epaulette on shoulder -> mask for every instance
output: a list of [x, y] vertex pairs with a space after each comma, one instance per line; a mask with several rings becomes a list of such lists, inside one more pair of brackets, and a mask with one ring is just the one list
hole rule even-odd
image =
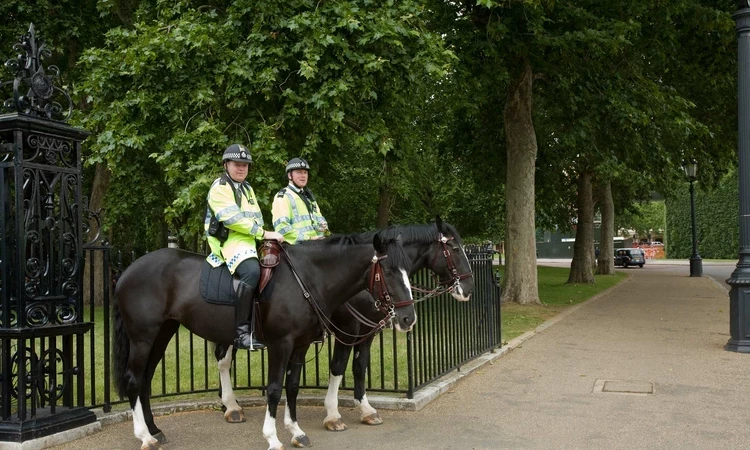
[[286, 192], [286, 188], [283, 188], [277, 193], [276, 197], [279, 198], [284, 198]]

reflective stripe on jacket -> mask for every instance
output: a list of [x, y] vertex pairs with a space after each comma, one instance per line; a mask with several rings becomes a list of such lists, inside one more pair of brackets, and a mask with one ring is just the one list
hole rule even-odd
[[[204, 228], [211, 253], [207, 259], [214, 268], [225, 262], [233, 274], [238, 264], [249, 258], [257, 258], [256, 239], [262, 239], [263, 233], [263, 218], [253, 190], [247, 183], [242, 183], [239, 188], [242, 192], [240, 206], [236, 203], [234, 187], [230, 182], [222, 182], [222, 176], [211, 185], [207, 198], [209, 208], [205, 219]], [[207, 233], [212, 212], [229, 231], [227, 240], [222, 245], [216, 237], [211, 236]]]
[[321, 225], [327, 221], [321, 214], [316, 201], [308, 198], [312, 211], [308, 211], [308, 207], [297, 188], [290, 184], [278, 192], [274, 198], [272, 209], [274, 230], [283, 235], [285, 240], [291, 244], [326, 235], [324, 232], [318, 231]]

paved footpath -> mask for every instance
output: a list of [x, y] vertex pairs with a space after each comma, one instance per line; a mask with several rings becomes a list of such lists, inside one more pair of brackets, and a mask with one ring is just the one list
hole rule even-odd
[[[450, 390], [419, 411], [379, 410], [385, 423], [375, 428], [359, 424], [353, 408], [341, 410], [350, 430], [336, 434], [322, 429], [323, 407], [300, 406], [299, 421], [316, 448], [333, 449], [746, 449], [750, 448], [750, 355], [725, 351], [723, 347], [729, 337], [727, 292], [711, 279], [655, 271], [631, 270], [629, 279], [596, 298], [575, 307], [537, 330], [532, 338], [512, 343], [516, 348], [465, 377]], [[246, 408], [247, 423], [227, 425], [218, 411], [185, 412], [156, 418], [158, 424], [170, 440], [163, 450], [222, 449], [267, 449], [261, 430], [265, 407]], [[140, 443], [132, 435], [132, 422], [128, 421], [103, 427], [103, 431], [53, 449], [138, 449]], [[279, 438], [290, 448], [289, 435], [278, 420]]]

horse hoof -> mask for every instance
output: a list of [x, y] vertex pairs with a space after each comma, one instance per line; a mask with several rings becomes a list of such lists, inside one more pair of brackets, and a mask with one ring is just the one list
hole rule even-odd
[[369, 415], [362, 418], [361, 421], [363, 424], [370, 425], [381, 425], [383, 422], [378, 413], [374, 413]]
[[326, 421], [324, 424], [325, 428], [330, 431], [343, 431], [347, 430], [347, 425], [343, 422], [341, 418], [338, 418], [334, 420]]
[[145, 443], [141, 446], [141, 450], [162, 450], [160, 444], [157, 440], [156, 442]]
[[159, 444], [166, 444], [168, 441], [166, 437], [163, 432], [162, 433], [161, 431], [156, 434], [152, 436], [157, 440]]
[[226, 422], [231, 423], [242, 423], [246, 421], [243, 410], [233, 410], [231, 411], [227, 411], [224, 415]]
[[306, 435], [300, 435], [302, 436], [294, 437], [292, 439], [292, 443], [295, 447], [300, 448], [302, 448], [311, 447], [311, 443], [309, 439]]

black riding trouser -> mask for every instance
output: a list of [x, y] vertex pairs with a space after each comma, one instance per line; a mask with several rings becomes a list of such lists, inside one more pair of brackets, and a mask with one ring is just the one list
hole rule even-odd
[[240, 281], [248, 286], [251, 292], [254, 292], [258, 284], [260, 276], [260, 266], [257, 258], [250, 258], [241, 262], [237, 267], [235, 271]]

